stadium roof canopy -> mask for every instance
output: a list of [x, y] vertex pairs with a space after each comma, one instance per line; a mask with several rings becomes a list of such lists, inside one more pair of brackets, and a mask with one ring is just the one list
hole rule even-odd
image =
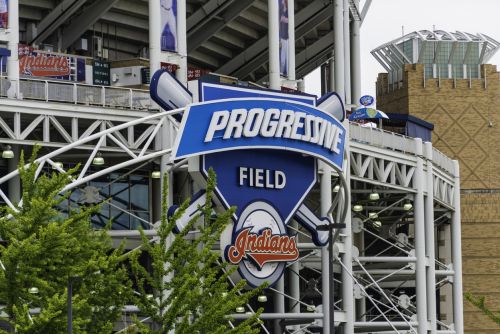
[[[61, 50], [70, 50], [80, 38], [85, 38], [91, 43], [94, 36], [101, 37], [111, 60], [147, 56], [148, 44], [148, 1], [142, 0], [20, 0], [20, 38], [23, 43], [50, 44], [57, 50], [57, 35], [62, 36]], [[257, 82], [266, 80], [268, 55], [267, 34], [267, 0], [187, 0], [187, 32], [188, 60], [189, 64], [219, 73]], [[299, 79], [330, 58], [334, 40], [332, 19], [333, 15], [333, 5], [331, 1], [317, 0], [295, 0], [296, 44], [296, 75]], [[350, 0], [351, 17], [359, 20], [359, 14]]]

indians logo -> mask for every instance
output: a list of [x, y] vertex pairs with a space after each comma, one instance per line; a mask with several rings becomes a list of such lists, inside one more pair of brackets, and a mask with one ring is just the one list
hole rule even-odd
[[252, 233], [250, 228], [245, 228], [237, 234], [233, 245], [227, 246], [226, 253], [226, 258], [233, 264], [238, 265], [243, 259], [252, 260], [261, 270], [266, 263], [286, 261], [294, 261], [298, 259], [299, 253], [296, 243], [295, 236], [291, 237], [287, 235], [273, 235], [270, 228], [265, 228], [259, 233]]
[[48, 56], [44, 54], [33, 54], [28, 55], [24, 55], [20, 58], [19, 65], [20, 69], [20, 73], [24, 75], [37, 76], [44, 76], [48, 77], [53, 76], [65, 76], [70, 75], [70, 67], [68, 62], [68, 58], [64, 56], [60, 56], [52, 55]]

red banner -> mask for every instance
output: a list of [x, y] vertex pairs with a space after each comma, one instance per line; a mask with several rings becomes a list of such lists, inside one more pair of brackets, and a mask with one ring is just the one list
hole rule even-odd
[[[187, 77], [189, 81], [199, 79], [200, 77], [209, 73], [209, 70], [197, 68], [196, 67], [188, 66], [188, 68]], [[178, 65], [164, 62], [160, 62], [160, 68], [165, 69], [171, 73], [175, 74], [176, 70], [180, 67]]]
[[67, 76], [71, 74], [67, 56], [49, 55], [40, 53], [36, 54], [34, 53], [21, 56], [19, 60], [20, 73], [21, 75], [40, 76], [50, 77], [53, 76]]

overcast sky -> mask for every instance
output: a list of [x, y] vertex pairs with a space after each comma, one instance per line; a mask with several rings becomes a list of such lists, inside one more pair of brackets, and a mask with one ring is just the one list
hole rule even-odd
[[[378, 72], [386, 72], [369, 52], [375, 48], [385, 43], [402, 36], [402, 26], [405, 34], [424, 29], [432, 30], [434, 24], [436, 30], [455, 31], [463, 31], [471, 33], [483, 33], [500, 42], [500, 0], [373, 0], [369, 11], [361, 28], [361, 57], [362, 95], [367, 94], [375, 96], [375, 83]], [[320, 95], [319, 71], [316, 71], [306, 79], [306, 91]], [[500, 51], [488, 62], [493, 64], [500, 65]], [[361, 8], [365, 1], [361, 0]]]

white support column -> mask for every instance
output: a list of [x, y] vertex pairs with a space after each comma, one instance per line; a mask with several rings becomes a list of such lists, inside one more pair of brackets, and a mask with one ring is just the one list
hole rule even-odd
[[345, 100], [345, 104], [351, 104], [351, 71], [350, 58], [351, 60], [350, 53], [350, 23], [349, 25], [350, 17], [350, 13], [349, 4], [348, 0], [344, 0], [344, 18], [343, 23], [344, 45], [344, 78]]
[[296, 72], [295, 65], [296, 67], [295, 56], [295, 11], [294, 7], [295, 0], [288, 0], [288, 16], [289, 26], [288, 33], [289, 37], [288, 50], [288, 79], [292, 81], [292, 80], [296, 80]]
[[[353, 288], [354, 290], [354, 285], [352, 275], [353, 270], [352, 267], [352, 255], [353, 243], [351, 218], [352, 220], [351, 203], [351, 199], [349, 196], [345, 199], [344, 204], [348, 209], [345, 222], [346, 228], [342, 230], [344, 246], [345, 250], [342, 259], [345, 267], [342, 271], [342, 290], [343, 308], [346, 318], [343, 333], [354, 333], [355, 310], [354, 295]], [[350, 187], [351, 189], [350, 176], [350, 151], [349, 130], [349, 121], [347, 120], [343, 122], [346, 129], [346, 146], [344, 174], [347, 181], [348, 190], [348, 194], [351, 194]]]
[[176, 78], [187, 87], [187, 70], [187, 44], [186, 21], [186, 0], [178, 0], [177, 5], [177, 32], [178, 52], [180, 59], [179, 68], [176, 72]]
[[150, 69], [150, 73], [151, 77], [160, 67], [161, 57], [161, 13], [160, 0], [149, 0], [149, 47]]
[[[268, 42], [269, 54], [269, 88], [271, 89], [280, 90], [281, 86], [280, 71], [279, 46], [279, 2], [276, 0], [268, 0], [268, 34], [269, 38]], [[284, 296], [279, 293], [274, 293], [273, 300], [274, 298], [274, 311], [277, 313], [285, 313], [285, 303]], [[284, 280], [283, 275], [276, 284], [276, 290], [283, 293], [284, 291]], [[280, 321], [275, 319], [274, 324], [274, 334], [281, 334]]]
[[427, 170], [425, 174], [427, 195], [425, 199], [425, 213], [426, 253], [429, 265], [427, 269], [427, 312], [430, 324], [430, 333], [435, 334], [437, 329], [437, 325], [436, 304], [437, 300], [436, 295], [435, 259], [435, 237], [434, 214], [433, 177], [432, 144], [431, 142], [424, 142], [424, 154], [426, 161], [426, 166]]
[[454, 273], [453, 282], [453, 314], [455, 330], [457, 334], [464, 334], [463, 309], [463, 297], [462, 274], [462, 261], [461, 238], [461, 225], [460, 202], [460, 181], [459, 164], [457, 160], [454, 160], [454, 172], [455, 176], [454, 195], [454, 206], [455, 210], [452, 215], [451, 228], [452, 252], [452, 257]]
[[344, 103], [345, 102], [344, 71], [344, 36], [343, 31], [344, 25], [343, 20], [344, 16], [343, 9], [343, 4], [344, 0], [334, 0], [334, 15], [333, 19], [334, 33], [334, 66], [335, 90], [339, 95]]
[[[333, 280], [333, 277], [329, 277], [329, 271], [330, 261], [327, 247], [321, 247], [321, 259], [322, 281], [323, 330], [323, 334], [330, 334], [330, 307], [333, 307], [333, 303], [330, 299], [330, 293], [329, 280]], [[320, 161], [319, 165], [322, 171], [320, 179], [320, 206], [321, 216], [325, 217], [328, 215], [328, 211], [332, 203], [332, 194], [331, 167], [322, 161]]]
[[416, 265], [416, 299], [417, 309], [418, 331], [419, 334], [427, 334], [427, 307], [426, 272], [426, 250], [425, 239], [426, 235], [425, 230], [425, 217], [424, 194], [424, 187], [421, 186], [426, 183], [423, 171], [423, 157], [422, 159], [423, 149], [421, 139], [417, 139], [417, 166], [416, 165], [414, 184], [416, 185], [417, 191], [414, 196], [414, 219], [415, 239], [414, 243], [415, 249], [415, 254], [417, 258]]
[[8, 91], [8, 97], [13, 98], [21, 98], [18, 96], [19, 88], [19, 60], [18, 55], [19, 33], [19, 0], [10, 0], [8, 4], [8, 49], [10, 50], [11, 54], [7, 61], [7, 75], [11, 85]]
[[[361, 96], [361, 72], [360, 49], [360, 28], [361, 22], [356, 20], [352, 20], [351, 27], [350, 36], [351, 34], [350, 46], [351, 54], [350, 52], [351, 60], [351, 101], [354, 105], [358, 103]], [[355, 4], [359, 7], [359, 0], [354, 0]]]
[[279, 50], [279, 2], [276, 0], [268, 0], [268, 31], [269, 65], [269, 88], [278, 90], [281, 88]]

